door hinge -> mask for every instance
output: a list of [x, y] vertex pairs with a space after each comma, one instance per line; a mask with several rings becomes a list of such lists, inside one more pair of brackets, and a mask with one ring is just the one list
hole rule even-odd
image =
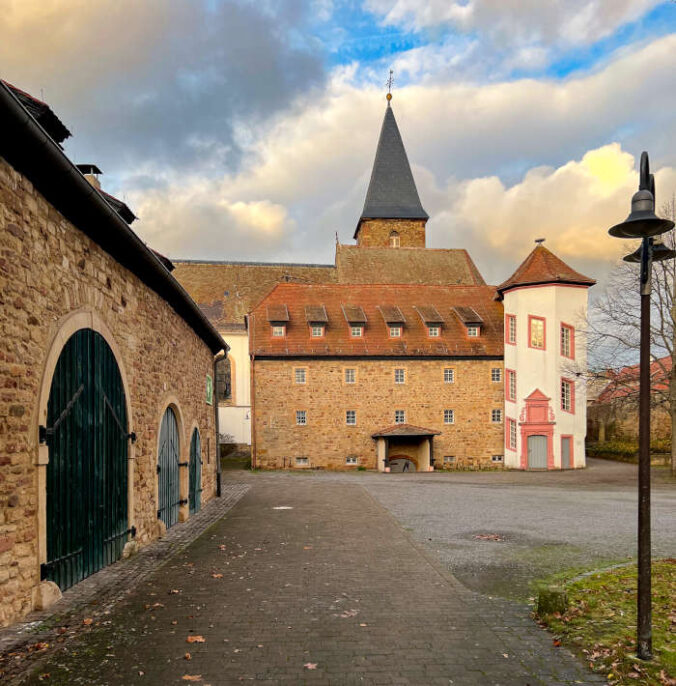
[[178, 503], [179, 505], [183, 505], [188, 504], [188, 499], [180, 499]]
[[180, 467], [187, 467], [189, 466], [189, 462], [179, 462], [178, 465]]

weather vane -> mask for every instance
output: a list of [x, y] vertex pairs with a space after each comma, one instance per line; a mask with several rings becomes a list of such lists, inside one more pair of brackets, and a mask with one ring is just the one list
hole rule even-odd
[[386, 84], [388, 88], [388, 92], [386, 97], [388, 101], [388, 104], [392, 97], [391, 91], [394, 81], [393, 75], [393, 71], [391, 68], [389, 71], [389, 76], [386, 82]]

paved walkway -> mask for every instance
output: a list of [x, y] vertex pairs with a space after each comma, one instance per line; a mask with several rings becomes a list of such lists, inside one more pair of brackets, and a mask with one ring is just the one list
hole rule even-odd
[[256, 681], [273, 684], [399, 684], [520, 685], [599, 683], [570, 654], [553, 646], [551, 636], [536, 627], [521, 606], [475, 594], [465, 589], [407, 535], [393, 517], [358, 484], [277, 474], [245, 477], [253, 486], [230, 513], [185, 550], [144, 581], [108, 615], [71, 640], [36, 669], [28, 684], [180, 684], [189, 681], [213, 685]]

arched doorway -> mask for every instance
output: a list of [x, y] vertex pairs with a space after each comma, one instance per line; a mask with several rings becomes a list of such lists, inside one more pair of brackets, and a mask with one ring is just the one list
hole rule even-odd
[[197, 428], [195, 428], [192, 435], [190, 447], [189, 478], [189, 513], [193, 514], [199, 511], [201, 507], [201, 494], [202, 490], [201, 481], [201, 469], [202, 465], [201, 454], [201, 442], [199, 432]]
[[43, 438], [48, 447], [48, 462], [46, 472], [46, 560], [41, 569], [41, 578], [54, 581], [63, 591], [120, 557], [128, 536], [128, 502], [127, 456], [129, 439], [125, 395], [119, 368], [112, 351], [105, 339], [96, 331], [86, 328], [77, 331], [69, 338], [60, 353], [52, 378], [47, 407], [47, 422]]
[[169, 528], [178, 522], [180, 501], [180, 482], [179, 478], [180, 442], [177, 418], [172, 406], [166, 408], [161, 424], [158, 461], [158, 517]]

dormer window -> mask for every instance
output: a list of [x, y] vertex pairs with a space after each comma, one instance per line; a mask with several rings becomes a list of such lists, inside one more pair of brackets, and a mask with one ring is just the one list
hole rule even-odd
[[289, 320], [288, 307], [284, 304], [272, 304], [267, 306], [267, 319], [271, 327], [271, 336], [275, 338], [282, 338], [286, 336], [286, 325]]
[[364, 312], [361, 306], [343, 304], [342, 309], [350, 330], [350, 336], [353, 338], [363, 338], [365, 326], [367, 320]]
[[305, 313], [306, 321], [310, 328], [310, 336], [313, 338], [322, 338], [325, 334], [325, 330], [328, 319], [327, 313], [324, 305], [307, 305], [305, 308]]
[[392, 338], [400, 338], [402, 334], [402, 327], [399, 325], [391, 325], [389, 328], [389, 336]]
[[389, 244], [391, 248], [399, 248], [400, 246], [400, 236], [398, 232], [394, 231], [393, 230], [390, 234], [389, 239]]
[[363, 325], [351, 325], [350, 327], [350, 331], [351, 337], [355, 338], [359, 338], [363, 337], [364, 328]]
[[478, 337], [480, 334], [480, 327], [476, 325], [471, 325], [467, 326], [467, 335], [470, 337]]
[[440, 327], [437, 325], [432, 325], [427, 327], [429, 337], [439, 337], [440, 335]]
[[324, 325], [317, 324], [313, 324], [310, 328], [311, 337], [316, 338], [323, 337], [324, 335], [325, 329]]
[[483, 320], [481, 316], [472, 307], [466, 306], [457, 306], [452, 309], [465, 327], [467, 336], [470, 337], [479, 337]]
[[424, 305], [415, 307], [427, 330], [428, 337], [433, 338], [440, 337], [441, 327], [444, 322], [444, 320], [436, 308], [432, 305]]

